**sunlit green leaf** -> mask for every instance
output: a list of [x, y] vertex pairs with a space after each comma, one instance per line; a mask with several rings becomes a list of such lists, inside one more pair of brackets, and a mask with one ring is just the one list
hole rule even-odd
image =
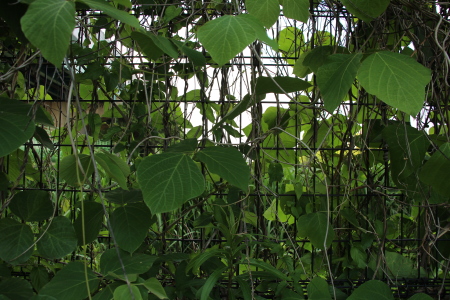
[[3, 260], [12, 264], [18, 264], [26, 262], [31, 256], [34, 249], [35, 248], [30, 246], [34, 243], [34, 237], [33, 233], [31, 229], [28, 225], [24, 224], [12, 219], [8, 218], [0, 219], [0, 258]]
[[9, 207], [13, 213], [22, 219], [28, 222], [37, 221], [35, 222], [43, 221], [47, 219], [52, 216], [54, 210], [52, 201], [50, 199], [50, 194], [45, 191], [37, 190], [35, 191], [25, 191], [15, 194], [13, 198], [10, 203]]
[[389, 105], [415, 117], [422, 107], [425, 99], [425, 87], [431, 79], [431, 74], [430, 70], [408, 56], [396, 53], [385, 51], [372, 54], [363, 61], [358, 72], [358, 78], [362, 86], [371, 94], [376, 96]]
[[186, 201], [199, 195], [204, 191], [205, 185], [204, 179], [197, 165], [193, 162], [191, 158], [181, 153], [165, 153], [154, 155], [144, 158], [139, 165], [137, 170], [138, 180], [144, 196], [144, 200], [153, 214], [171, 211], [180, 207]]
[[152, 222], [150, 211], [144, 203], [131, 203], [125, 206], [116, 208], [111, 215], [111, 230], [113, 231], [116, 241], [120, 248], [129, 252], [132, 253], [141, 245], [147, 235], [148, 230]]
[[66, 217], [62, 216], [58, 216], [53, 218], [49, 224], [41, 230], [42, 237], [37, 244], [37, 248], [40, 254], [44, 257], [50, 259], [56, 259], [61, 258], [69, 254], [76, 249], [77, 243], [77, 238], [73, 227], [71, 221]]
[[61, 64], [70, 44], [71, 35], [75, 27], [75, 3], [71, 1], [37, 0], [31, 3], [26, 13], [21, 19], [22, 30], [29, 41], [35, 46], [40, 49], [44, 57], [53, 64], [57, 66]]
[[358, 71], [360, 59], [362, 58], [362, 54], [349, 55], [347, 54], [335, 54], [327, 57], [327, 59], [323, 65], [318, 69], [317, 76], [317, 84], [323, 97], [324, 106], [329, 112], [333, 112], [340, 104], [350, 89]]
[[277, 20], [279, 16], [280, 12], [280, 6], [278, 0], [246, 0], [245, 3], [248, 13], [256, 17], [266, 28], [270, 28]]
[[333, 240], [335, 235], [333, 229], [332, 224], [330, 223], [326, 214], [321, 212], [316, 212], [303, 215], [297, 220], [298, 235], [302, 237], [308, 237], [313, 245], [317, 248], [322, 250], [328, 248]]
[[56, 273], [55, 277], [47, 284], [43, 287], [39, 293], [41, 295], [46, 295], [55, 297], [56, 299], [73, 300], [79, 300], [87, 298], [88, 294], [87, 286], [89, 286], [89, 290], [91, 294], [97, 290], [100, 281], [91, 269], [80, 262], [75, 261], [68, 264]]
[[225, 147], [207, 147], [196, 154], [195, 158], [200, 161], [206, 164], [209, 171], [220, 176], [233, 185], [239, 188], [245, 192], [247, 191], [250, 177], [250, 170], [239, 150], [233, 147], [223, 148]]
[[305, 23], [307, 22], [309, 18], [309, 14], [310, 2], [309, 0], [283, 0], [283, 13], [285, 17], [294, 19]]
[[236, 16], [226, 15], [207, 22], [206, 24], [199, 28], [197, 35], [199, 40], [219, 66], [226, 64], [231, 59], [241, 52], [251, 43], [257, 39], [263, 40], [266, 43], [271, 41], [265, 39], [267, 35], [263, 26], [255, 17], [247, 14], [241, 14]]

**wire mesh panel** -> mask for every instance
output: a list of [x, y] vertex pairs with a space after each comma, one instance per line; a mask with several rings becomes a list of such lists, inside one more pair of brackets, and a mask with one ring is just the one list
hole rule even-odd
[[[0, 225], [0, 295], [14, 299], [29, 299], [35, 294], [62, 299], [113, 299], [213, 299], [368, 298], [377, 293], [387, 298], [442, 297], [448, 296], [449, 235], [448, 188], [449, 147], [448, 140], [448, 3], [425, 1], [380, 1], [372, 6], [351, 1], [168, 1], [150, 0], [105, 2], [90, 0], [53, 4], [48, 0], [1, 3], [0, 144], [0, 190], [2, 202]], [[60, 58], [56, 48], [35, 37], [40, 34], [26, 26], [32, 20], [65, 20], [73, 9], [75, 24]], [[49, 25], [47, 39], [56, 41], [66, 26], [64, 22], [54, 28]], [[43, 13], [61, 8], [49, 17]]]

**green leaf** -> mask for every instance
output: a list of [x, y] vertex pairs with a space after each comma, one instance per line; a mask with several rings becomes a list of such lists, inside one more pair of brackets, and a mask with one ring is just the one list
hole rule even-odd
[[176, 49], [174, 44], [168, 39], [166, 37], [147, 32], [147, 36], [153, 41], [153, 43], [165, 53], [175, 59], [179, 56], [177, 49]]
[[309, 17], [309, 13], [310, 1], [308, 0], [283, 0], [283, 13], [285, 17], [294, 19], [302, 22], [305, 23], [308, 21]]
[[18, 100], [6, 98], [4, 97], [0, 97], [0, 112], [4, 113], [5, 112], [18, 115], [27, 116], [35, 122], [41, 124], [49, 126], [53, 126], [54, 125], [50, 114], [46, 111], [40, 106], [32, 105], [22, 102]]
[[277, 21], [280, 14], [280, 6], [278, 0], [246, 0], [245, 3], [248, 13], [254, 16], [267, 28], [269, 28]]
[[28, 225], [20, 223], [17, 221], [9, 218], [0, 219], [0, 258], [3, 260], [12, 264], [18, 264], [26, 262], [31, 256], [33, 252], [34, 247], [30, 247], [34, 241], [34, 237], [33, 233], [31, 229]]
[[154, 277], [152, 277], [145, 281], [143, 284], [148, 290], [151, 293], [160, 299], [169, 299], [164, 288], [158, 279]]
[[422, 182], [431, 186], [435, 191], [444, 196], [450, 195], [450, 185], [448, 182], [448, 176], [450, 168], [450, 143], [443, 143], [439, 148], [424, 165], [421, 169], [419, 174], [419, 178]]
[[123, 205], [129, 203], [140, 202], [144, 202], [143, 198], [142, 191], [137, 189], [133, 189], [128, 191], [119, 188], [107, 193], [105, 193], [105, 197], [109, 202], [118, 204]]
[[278, 182], [282, 181], [282, 180], [284, 176], [283, 168], [281, 164], [276, 162], [271, 162], [269, 165], [268, 173], [269, 175], [269, 182], [271, 183], [276, 181]]
[[92, 293], [96, 291], [100, 281], [91, 269], [80, 262], [71, 262], [60, 270], [50, 282], [43, 287], [39, 293], [39, 295], [46, 295], [54, 297], [57, 299], [72, 300], [80, 300], [88, 297], [88, 293], [87, 284], [89, 287], [89, 291]]
[[316, 212], [303, 215], [297, 220], [298, 235], [302, 237], [309, 237], [310, 240], [314, 247], [324, 250], [330, 246], [335, 234], [326, 214], [321, 212]]
[[256, 81], [255, 92], [256, 94], [277, 93], [289, 93], [304, 90], [312, 86], [307, 82], [298, 78], [290, 77], [258, 77]]
[[141, 245], [147, 235], [148, 230], [152, 222], [151, 214], [145, 203], [132, 203], [125, 206], [116, 208], [111, 215], [111, 230], [113, 231], [116, 241], [120, 248], [129, 252], [132, 253]]
[[414, 295], [407, 300], [433, 300], [433, 298], [426, 294], [422, 293], [418, 293]]
[[[76, 156], [74, 155], [69, 155], [63, 158], [60, 163], [60, 173], [61, 179], [65, 180], [69, 184], [73, 186], [78, 186], [83, 185], [86, 181], [93, 174], [94, 170], [90, 156], [85, 154], [79, 154]], [[79, 159], [85, 174], [84, 176], [77, 162], [77, 157]]]
[[186, 201], [200, 195], [204, 191], [205, 187], [204, 179], [197, 165], [193, 162], [191, 158], [181, 153], [165, 153], [145, 157], [139, 165], [137, 170], [138, 180], [144, 196], [144, 200], [153, 214], [167, 212], [177, 209]]
[[29, 282], [23, 279], [19, 278], [8, 278], [0, 282], [0, 294], [7, 297], [12, 300], [29, 300], [33, 295], [33, 291], [31, 286]]
[[289, 280], [288, 276], [287, 276], [282, 272], [276, 268], [269, 264], [263, 261], [257, 259], [251, 258], [250, 257], [249, 261], [246, 261], [243, 263], [260, 268], [266, 271], [271, 274], [274, 278], [277, 278], [283, 280]]
[[371, 0], [340, 0], [346, 6], [347, 10], [355, 16], [362, 20], [366, 22], [370, 22], [371, 21], [380, 15], [385, 11], [389, 4], [391, 0], [379, 0], [375, 1]]
[[392, 252], [386, 252], [385, 257], [387, 269], [389, 276], [394, 279], [413, 278], [417, 276], [418, 271], [414, 267], [414, 262], [410, 259], [398, 253]]
[[41, 235], [43, 232], [44, 234], [37, 244], [37, 248], [40, 254], [44, 257], [48, 259], [58, 259], [63, 257], [69, 254], [76, 249], [77, 245], [77, 238], [72, 224], [68, 218], [63, 216], [58, 216], [53, 218], [49, 224], [41, 231]]
[[391, 167], [393, 178], [396, 182], [400, 182], [416, 171], [421, 167], [428, 148], [430, 144], [423, 132], [416, 129], [407, 124], [396, 124], [387, 126], [382, 132], [382, 136], [388, 142]]
[[204, 284], [201, 290], [201, 295], [200, 300], [205, 300], [209, 299], [209, 294], [210, 296], [211, 291], [216, 284], [217, 282], [223, 275], [222, 273], [226, 271], [228, 267], [224, 267], [222, 268], [217, 270], [212, 273], [208, 278]]
[[324, 107], [331, 113], [338, 107], [350, 89], [356, 77], [362, 56], [362, 54], [356, 54], [352, 55], [344, 54], [335, 54], [328, 56], [326, 62], [318, 69], [317, 76], [317, 83], [322, 95], [324, 103]]
[[[152, 266], [158, 257], [139, 253], [136, 253], [132, 255], [125, 251], [116, 248], [112, 248], [105, 251], [102, 255], [100, 261], [100, 265], [102, 274], [108, 278], [111, 278], [110, 274], [114, 274], [116, 277], [123, 278], [124, 274], [123, 267], [128, 275], [133, 274], [142, 274], [148, 271]], [[120, 259], [119, 259], [118, 255], [120, 255]]]
[[13, 213], [25, 221], [30, 222], [38, 222], [43, 221], [51, 217], [54, 209], [52, 201], [50, 199], [50, 194], [45, 191], [36, 190], [34, 191], [25, 191], [15, 194], [9, 205], [9, 207]]
[[30, 273], [30, 278], [32, 285], [35, 290], [39, 292], [42, 287], [49, 282], [49, 273], [46, 268], [42, 265], [39, 265], [35, 267], [34, 266]]
[[100, 10], [114, 19], [116, 19], [124, 23], [136, 28], [141, 28], [140, 25], [139, 20], [135, 17], [124, 11], [117, 9], [106, 2], [102, 0], [77, 0], [87, 5], [91, 8], [96, 10]]
[[171, 41], [188, 57], [195, 66], [205, 66], [206, 64], [206, 60], [203, 54], [203, 53], [200, 52], [190, 48], [182, 43], [182, 42], [172, 39]]
[[186, 139], [181, 141], [178, 143], [171, 146], [167, 148], [166, 152], [179, 153], [191, 154], [195, 151], [197, 147], [198, 141], [196, 138], [189, 138], [191, 139]]
[[50, 138], [46, 130], [36, 125], [34, 135], [33, 137], [37, 140], [45, 147], [51, 150], [52, 150], [55, 148], [53, 143]]
[[147, 33], [139, 32], [136, 31], [131, 33], [131, 38], [137, 42], [139, 46], [141, 51], [147, 56], [149, 60], [156, 60], [163, 55], [164, 52], [157, 46], [156, 45]]
[[[80, 205], [80, 211], [74, 223], [74, 228], [77, 238], [79, 246], [87, 244], [92, 242], [96, 239], [101, 228], [102, 223], [104, 214], [103, 208], [101, 204], [93, 201], [84, 201], [83, 206]], [[83, 218], [84, 220], [84, 238], [85, 242], [83, 242]]]
[[32, 137], [35, 131], [35, 126], [34, 122], [30, 120], [26, 113], [16, 113], [16, 111], [2, 105], [2, 101], [0, 101], [0, 140], [2, 141], [0, 144], [0, 157], [2, 157], [9, 154], [18, 148], [22, 145], [28, 140]]
[[325, 279], [324, 279], [320, 277], [314, 277], [307, 286], [308, 298], [308, 299], [319, 300], [330, 300], [332, 299], [329, 291], [328, 284]]
[[371, 280], [364, 283], [356, 289], [353, 292], [347, 299], [350, 300], [393, 300], [394, 298], [390, 289], [388, 285], [382, 281], [376, 280]]
[[224, 65], [231, 59], [241, 52], [251, 43], [257, 39], [259, 39], [270, 43], [270, 40], [266, 39], [267, 35], [263, 26], [255, 17], [247, 14], [241, 14], [237, 16], [226, 15], [207, 22], [206, 24], [199, 28], [197, 35], [198, 39], [210, 54], [216, 63], [220, 66]]
[[59, 66], [62, 62], [68, 49], [71, 39], [71, 35], [75, 27], [75, 3], [71, 1], [37, 0], [31, 3], [25, 15], [21, 19], [21, 26], [24, 33], [28, 40], [35, 46], [41, 50], [43, 56], [54, 65]]
[[376, 96], [389, 105], [415, 117], [422, 107], [425, 99], [425, 87], [431, 79], [431, 74], [430, 70], [408, 56], [396, 53], [385, 51], [372, 54], [363, 61], [358, 72], [358, 78], [361, 84], [366, 90], [369, 93]]
[[218, 147], [208, 147], [198, 152], [195, 156], [196, 159], [206, 164], [209, 171], [218, 175], [225, 179], [231, 184], [239, 188], [245, 192], [247, 191], [250, 177], [250, 169], [242, 155], [243, 154], [233, 147], [226, 148], [217, 146]]
[[130, 286], [126, 285], [121, 285], [114, 290], [114, 300], [142, 300], [142, 296], [137, 286], [133, 285]]
[[117, 181], [121, 188], [128, 191], [127, 182], [127, 178], [130, 173], [130, 168], [126, 162], [118, 157], [112, 154], [105, 151], [106, 152], [100, 153], [96, 153], [95, 156], [96, 161], [105, 171], [110, 177]]

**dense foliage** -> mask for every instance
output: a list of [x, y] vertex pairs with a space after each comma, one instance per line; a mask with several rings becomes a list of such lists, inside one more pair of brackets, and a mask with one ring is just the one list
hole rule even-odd
[[[449, 112], [449, 11], [448, 2], [392, 0], [237, 0], [187, 1], [177, 0], [20, 0], [0, 3], [0, 197], [0, 299], [302, 299], [389, 299], [416, 294], [409, 299], [432, 299], [424, 293], [443, 296], [450, 258], [448, 212], [450, 155]], [[401, 279], [438, 279], [436, 290], [406, 290]]]

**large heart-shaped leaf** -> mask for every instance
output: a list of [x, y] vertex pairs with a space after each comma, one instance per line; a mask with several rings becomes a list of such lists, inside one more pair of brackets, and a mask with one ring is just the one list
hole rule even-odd
[[74, 300], [79, 300], [87, 298], [89, 293], [88, 292], [87, 285], [91, 294], [97, 290], [100, 281], [91, 269], [85, 266], [82, 262], [76, 262], [71, 262], [57, 273], [53, 279], [40, 290], [39, 295], [51, 296], [57, 299]]
[[206, 164], [209, 171], [218, 175], [225, 179], [231, 184], [239, 188], [245, 192], [247, 192], [250, 175], [250, 170], [241, 152], [235, 148], [231, 147], [226, 148], [222, 147], [208, 147], [198, 152], [195, 157], [198, 160]]
[[248, 13], [256, 17], [266, 28], [270, 28], [277, 20], [279, 16], [280, 12], [280, 6], [278, 0], [246, 0], [245, 3]]
[[285, 17], [294, 19], [305, 23], [307, 22], [309, 18], [309, 14], [310, 2], [309, 0], [283, 0], [283, 12]]
[[9, 218], [5, 218], [0, 220], [0, 258], [5, 261], [12, 264], [18, 264], [26, 262], [31, 256], [33, 251], [34, 247], [30, 247], [34, 241], [34, 237], [33, 233], [31, 229], [28, 225], [20, 223], [17, 221]]
[[8, 278], [0, 282], [0, 298], [3, 294], [3, 296], [7, 298], [1, 298], [3, 300], [29, 300], [33, 295], [33, 291], [32, 287], [28, 281], [24, 279], [20, 278]]
[[389, 105], [413, 116], [415, 116], [422, 108], [425, 98], [425, 87], [431, 79], [431, 71], [410, 57], [401, 54], [384, 51], [372, 54], [363, 61], [358, 72], [358, 78], [361, 84], [367, 91], [367, 92], [376, 96]]
[[[253, 16], [246, 14], [241, 14], [237, 16], [226, 15], [210, 21], [198, 29], [197, 36], [199, 40], [219, 66], [223, 65], [242, 51], [251, 43], [257, 39], [270, 43], [265, 32], [263, 25]], [[272, 45], [272, 47], [276, 47], [276, 45]]]
[[367, 22], [371, 21], [383, 13], [387, 8], [391, 0], [379, 0], [375, 1], [371, 0], [340, 0], [345, 6], [350, 13], [359, 18]]
[[351, 87], [358, 71], [360, 59], [362, 58], [362, 54], [356, 54], [352, 55], [344, 54], [335, 54], [327, 57], [326, 62], [318, 69], [317, 76], [317, 83], [322, 95], [324, 103], [324, 107], [331, 113], [337, 108]]
[[75, 26], [75, 3], [71, 1], [37, 0], [31, 3], [27, 11], [21, 20], [22, 30], [29, 41], [35, 46], [40, 49], [45, 58], [52, 63], [58, 66], [61, 64], [69, 46], [72, 32]]
[[351, 300], [393, 300], [394, 298], [392, 293], [388, 285], [382, 281], [376, 280], [369, 280], [354, 290], [352, 294], [346, 299]]
[[77, 245], [77, 238], [73, 227], [71, 221], [66, 217], [62, 216], [58, 216], [53, 218], [50, 224], [41, 231], [41, 235], [43, 232], [44, 234], [37, 244], [37, 248], [40, 254], [46, 258], [51, 259], [56, 259], [61, 258], [69, 254], [76, 249]]
[[323, 250], [329, 247], [334, 238], [335, 234], [326, 214], [321, 212], [316, 212], [303, 215], [297, 220], [298, 235], [302, 237], [309, 237], [310, 240], [314, 247], [318, 248]]
[[116, 241], [120, 248], [129, 252], [132, 253], [139, 247], [147, 235], [148, 230], [151, 224], [151, 214], [147, 206], [143, 203], [131, 203], [125, 206], [116, 208], [111, 215], [111, 230], [113, 231]]
[[311, 299], [330, 300], [332, 299], [330, 293], [326, 280], [320, 277], [314, 277], [307, 286], [308, 298]]
[[25, 191], [15, 194], [13, 198], [10, 203], [9, 207], [13, 213], [25, 221], [30, 222], [38, 222], [43, 221], [47, 219], [52, 216], [54, 208], [49, 193], [45, 191], [36, 190], [34, 191]]
[[204, 179], [197, 165], [193, 162], [191, 158], [181, 153], [165, 153], [154, 155], [144, 158], [137, 168], [138, 181], [144, 196], [144, 200], [153, 214], [172, 211], [180, 207], [186, 201], [200, 195], [204, 190], [205, 186]]
[[[60, 167], [60, 174], [61, 178], [71, 185], [76, 186], [83, 185], [89, 178], [94, 173], [94, 168], [90, 156], [85, 154], [80, 154], [78, 155], [69, 155], [65, 157], [61, 160]], [[82, 170], [79, 165], [80, 163], [82, 167]]]
[[[109, 274], [114, 274], [115, 277], [119, 276], [123, 276], [124, 268], [128, 276], [129, 274], [142, 274], [148, 271], [151, 267], [158, 257], [144, 254], [138, 253], [132, 255], [124, 251], [119, 249], [117, 253], [117, 249], [113, 248], [105, 251], [102, 255], [100, 261], [101, 271], [104, 276], [106, 276]], [[121, 258], [119, 260], [118, 254]]]

